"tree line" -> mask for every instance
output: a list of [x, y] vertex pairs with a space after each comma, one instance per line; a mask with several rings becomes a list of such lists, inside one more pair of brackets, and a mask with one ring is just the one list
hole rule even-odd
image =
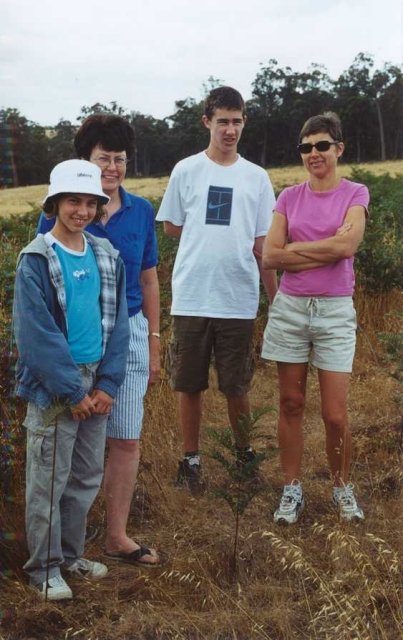
[[[359, 52], [348, 69], [335, 80], [331, 79], [325, 67], [314, 63], [304, 72], [295, 72], [289, 67], [282, 68], [274, 58], [261, 65], [252, 84], [252, 98], [246, 102], [248, 122], [239, 145], [240, 154], [263, 167], [278, 166], [299, 163], [299, 157], [296, 149], [298, 133], [304, 121], [312, 115], [328, 110], [336, 111], [341, 118], [346, 146], [344, 157], [348, 162], [363, 162], [403, 158], [403, 67], [386, 63], [382, 69], [375, 69], [373, 55]], [[83, 106], [75, 124], [63, 119], [51, 130], [28, 120], [14, 108], [0, 108], [0, 160], [2, 168], [1, 187], [46, 183], [53, 166], [61, 161], [74, 156], [73, 139], [79, 123], [92, 113], [109, 112], [126, 117], [135, 130], [135, 147], [127, 173], [128, 177], [168, 175], [177, 161], [207, 147], [208, 135], [200, 120], [203, 112], [203, 101], [189, 97], [176, 101], [174, 113], [162, 119], [125, 109], [116, 102]], [[205, 93], [224, 82], [210, 76], [204, 86]]]

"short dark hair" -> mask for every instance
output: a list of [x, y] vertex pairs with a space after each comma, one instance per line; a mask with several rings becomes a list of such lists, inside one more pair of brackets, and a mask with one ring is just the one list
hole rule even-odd
[[[43, 211], [44, 211], [48, 219], [52, 218], [57, 217], [59, 208], [59, 201], [70, 193], [60, 193], [56, 195], [48, 198], [47, 199], [43, 207]], [[92, 222], [99, 222], [101, 218], [105, 215], [105, 210], [100, 198], [94, 196], [97, 200], [97, 205], [96, 214]]]
[[339, 116], [333, 112], [329, 111], [318, 115], [310, 117], [304, 124], [299, 135], [299, 144], [304, 137], [318, 133], [324, 132], [329, 134], [333, 139], [335, 141], [342, 142], [342, 129]]
[[217, 109], [240, 110], [243, 116], [245, 115], [245, 104], [241, 94], [234, 88], [227, 86], [222, 86], [211, 90], [204, 103], [204, 114], [210, 121]]
[[78, 157], [89, 160], [94, 147], [98, 145], [107, 151], [126, 151], [127, 156], [130, 157], [134, 146], [134, 130], [127, 120], [119, 116], [108, 114], [93, 114], [84, 121], [76, 133], [74, 140], [74, 146]]

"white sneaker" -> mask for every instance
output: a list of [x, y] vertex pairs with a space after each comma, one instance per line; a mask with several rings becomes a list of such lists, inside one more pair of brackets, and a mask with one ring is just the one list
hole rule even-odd
[[99, 562], [91, 561], [84, 558], [79, 558], [76, 562], [69, 566], [64, 566], [64, 569], [72, 575], [76, 575], [78, 576], [98, 579], [102, 578], [108, 573], [108, 569], [106, 565]]
[[48, 579], [48, 587], [46, 592], [46, 580], [42, 583], [37, 584], [31, 583], [31, 586], [37, 591], [42, 599], [55, 600], [71, 599], [73, 596], [72, 591], [68, 585], [65, 581], [59, 574]]
[[355, 520], [360, 521], [364, 520], [363, 510], [358, 505], [353, 492], [353, 484], [350, 483], [341, 487], [333, 487], [333, 502], [338, 507], [341, 518], [347, 521]]
[[304, 500], [301, 483], [294, 479], [290, 485], [285, 485], [279, 507], [274, 514], [274, 522], [281, 524], [292, 524], [296, 522], [304, 508]]

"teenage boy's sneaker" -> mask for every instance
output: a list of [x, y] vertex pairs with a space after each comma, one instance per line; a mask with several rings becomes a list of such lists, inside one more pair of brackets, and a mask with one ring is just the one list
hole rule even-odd
[[301, 484], [295, 480], [289, 485], [285, 485], [279, 507], [274, 514], [274, 522], [281, 524], [292, 524], [296, 522], [304, 508], [304, 499]]
[[101, 563], [93, 561], [88, 560], [84, 558], [79, 558], [76, 562], [69, 566], [65, 566], [64, 568], [70, 575], [77, 576], [98, 579], [103, 578], [108, 572], [107, 566]]
[[41, 599], [45, 599], [47, 597], [48, 600], [58, 600], [71, 599], [73, 596], [72, 591], [68, 585], [63, 578], [59, 575], [52, 577], [48, 579], [48, 587], [46, 593], [46, 581], [42, 583], [37, 584], [31, 583], [31, 585], [38, 593]]
[[338, 507], [341, 518], [347, 521], [357, 520], [358, 521], [364, 521], [364, 516], [363, 511], [357, 503], [353, 490], [353, 484], [350, 483], [342, 487], [333, 487], [333, 502]]
[[192, 459], [185, 458], [179, 462], [175, 485], [181, 487], [187, 487], [192, 495], [200, 495], [205, 489], [205, 483], [202, 478], [200, 463], [191, 463]]

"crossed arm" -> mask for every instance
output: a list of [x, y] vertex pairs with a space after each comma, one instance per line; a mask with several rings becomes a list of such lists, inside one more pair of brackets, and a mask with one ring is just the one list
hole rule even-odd
[[288, 242], [288, 228], [286, 216], [275, 211], [272, 225], [265, 239], [263, 247], [262, 263], [264, 269], [278, 269], [290, 272], [296, 272], [313, 269], [353, 256], [362, 240], [365, 228], [365, 210], [363, 206], [357, 205], [348, 209], [343, 223], [333, 236], [319, 240], [300, 242]]

